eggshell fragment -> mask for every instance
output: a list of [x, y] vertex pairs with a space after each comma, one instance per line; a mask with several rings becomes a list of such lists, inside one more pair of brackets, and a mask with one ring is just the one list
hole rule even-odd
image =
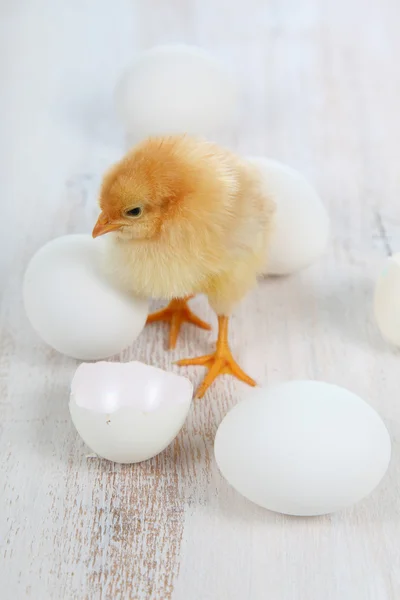
[[190, 408], [194, 388], [188, 378], [135, 361], [128, 363], [98, 362], [90, 364], [84, 363], [79, 366], [72, 381], [69, 407], [73, 423], [86, 445], [99, 456], [118, 463], [137, 463], [153, 457], [165, 449], [174, 439], [183, 425]]

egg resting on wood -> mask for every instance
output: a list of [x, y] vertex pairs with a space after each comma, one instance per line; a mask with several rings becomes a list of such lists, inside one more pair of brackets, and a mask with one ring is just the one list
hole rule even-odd
[[219, 374], [229, 373], [251, 385], [255, 385], [254, 381], [242, 371], [233, 358], [228, 345], [228, 320], [235, 307], [256, 284], [257, 275], [263, 271], [270, 236], [274, 210], [274, 204], [267, 194], [258, 168], [233, 153], [210, 142], [184, 135], [149, 138], [134, 148], [105, 175], [101, 190], [100, 201], [101, 213], [93, 231], [94, 236], [111, 233], [107, 259], [109, 271], [120, 285], [138, 295], [171, 299], [171, 303], [167, 308], [149, 317], [148, 321], [165, 320], [171, 323], [170, 346], [174, 348], [181, 323], [185, 321], [193, 322], [204, 329], [209, 326], [191, 313], [186, 301], [194, 294], [202, 293], [207, 295], [211, 306], [218, 316], [219, 329], [216, 351], [212, 354], [198, 358], [178, 361], [180, 365], [200, 365], [208, 367], [209, 371], [196, 394], [200, 398]]
[[144, 327], [148, 313], [147, 299], [137, 298], [113, 285], [102, 268], [102, 256], [105, 245], [103, 240], [93, 240], [90, 235], [75, 234], [63, 236], [50, 241], [46, 244], [32, 257], [25, 274], [23, 286], [23, 296], [26, 313], [34, 329], [45, 342], [59, 352], [79, 360], [97, 360], [107, 358], [119, 353], [136, 339]]
[[137, 55], [132, 63], [122, 75], [116, 87], [115, 94], [116, 111], [125, 128], [128, 144], [132, 145], [151, 135], [165, 135], [185, 133], [204, 136], [215, 141], [226, 143], [230, 141], [238, 120], [238, 93], [236, 84], [222, 65], [211, 55], [200, 47], [182, 44], [166, 44], [151, 48]]
[[264, 179], [266, 189], [276, 204], [276, 209], [273, 232], [267, 254], [264, 272], [269, 275], [288, 275], [301, 270], [309, 266], [322, 256], [326, 249], [329, 238], [329, 216], [320, 198], [315, 190], [300, 172], [286, 165], [264, 157], [248, 157], [249, 161], [260, 169], [260, 173]]

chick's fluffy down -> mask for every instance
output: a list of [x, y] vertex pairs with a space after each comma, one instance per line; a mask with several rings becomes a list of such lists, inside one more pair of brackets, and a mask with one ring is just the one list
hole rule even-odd
[[[264, 267], [274, 210], [274, 203], [268, 196], [256, 168], [234, 154], [211, 143], [185, 136], [148, 139], [135, 148], [107, 173], [103, 186], [100, 204], [106, 211], [110, 189], [125, 189], [120, 198], [122, 204], [126, 197], [134, 197], [146, 193], [146, 203], [151, 211], [152, 194], [148, 191], [153, 189], [158, 198], [165, 196], [164, 210], [156, 234], [138, 240], [128, 226], [123, 231], [109, 235], [106, 257], [107, 268], [119, 285], [135, 294], [147, 297], [171, 299], [198, 293], [206, 293], [216, 314], [229, 314], [236, 303], [255, 285], [257, 275]], [[112, 201], [118, 204], [118, 198]]]

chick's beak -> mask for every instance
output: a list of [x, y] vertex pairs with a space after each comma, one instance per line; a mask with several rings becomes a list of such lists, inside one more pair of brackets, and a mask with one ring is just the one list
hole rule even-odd
[[118, 223], [109, 219], [104, 213], [101, 213], [97, 221], [92, 233], [92, 237], [94, 238], [116, 230], [120, 229], [121, 225]]

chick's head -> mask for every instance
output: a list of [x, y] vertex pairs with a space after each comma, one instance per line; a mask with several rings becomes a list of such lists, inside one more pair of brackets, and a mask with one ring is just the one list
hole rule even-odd
[[109, 232], [116, 232], [119, 238], [130, 240], [152, 240], [158, 237], [168, 222], [181, 218], [185, 201], [193, 193], [196, 179], [190, 166], [180, 153], [176, 140], [167, 138], [155, 139], [145, 141], [129, 153], [106, 174], [102, 184], [99, 203], [101, 212], [93, 231], [93, 238]]

